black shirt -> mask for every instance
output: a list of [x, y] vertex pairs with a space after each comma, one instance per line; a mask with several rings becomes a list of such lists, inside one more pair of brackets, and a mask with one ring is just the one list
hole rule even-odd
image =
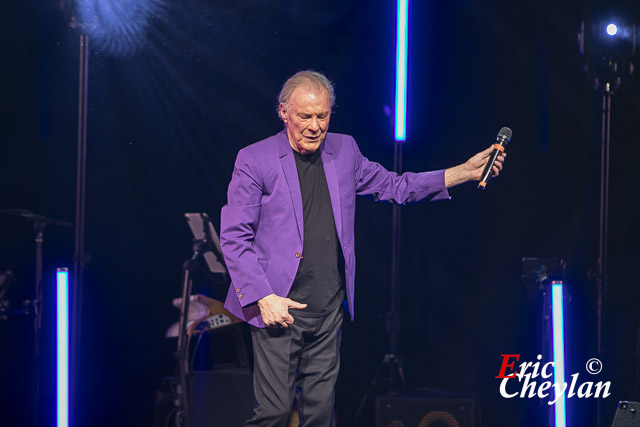
[[292, 300], [308, 304], [307, 308], [296, 312], [296, 314], [320, 314], [331, 311], [344, 301], [344, 261], [336, 230], [330, 198], [322, 161], [320, 155], [320, 149], [313, 153], [304, 155], [294, 151], [302, 198], [303, 210], [304, 237], [302, 258], [289, 295]]

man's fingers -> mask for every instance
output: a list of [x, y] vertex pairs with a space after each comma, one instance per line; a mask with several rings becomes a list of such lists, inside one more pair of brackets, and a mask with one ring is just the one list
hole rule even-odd
[[281, 327], [286, 328], [290, 325], [294, 323], [294, 319], [291, 315], [287, 313], [286, 315], [280, 316], [278, 321], [274, 321], [272, 325], [272, 326], [277, 327]]
[[260, 304], [260, 308], [264, 323], [269, 327], [281, 327], [285, 328], [294, 323], [294, 319], [288, 311], [288, 309], [303, 309], [307, 307], [307, 304], [303, 304], [288, 298], [277, 297], [275, 298], [270, 298], [264, 301], [264, 304]]
[[263, 318], [266, 327], [276, 327], [280, 326], [280, 324], [274, 320], [267, 320]]
[[293, 323], [293, 318], [290, 316], [287, 317], [283, 317], [278, 320], [273, 319], [268, 321], [264, 319], [265, 325], [265, 326], [270, 327], [276, 327], [276, 328], [280, 327], [287, 328], [288, 326], [289, 325]]
[[294, 319], [291, 315], [287, 313], [286, 315], [281, 316], [279, 321], [273, 323], [273, 326], [278, 327], [286, 328], [290, 325], [294, 323]]
[[288, 308], [299, 309], [303, 309], [307, 307], [307, 304], [300, 303], [287, 298], [286, 301]]

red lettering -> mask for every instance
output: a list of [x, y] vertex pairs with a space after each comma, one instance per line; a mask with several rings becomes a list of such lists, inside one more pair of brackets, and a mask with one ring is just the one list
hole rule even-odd
[[501, 354], [503, 361], [501, 366], [499, 375], [494, 378], [515, 378], [518, 371], [514, 371], [512, 375], [506, 375], [506, 369], [509, 368], [514, 369], [514, 361], [508, 364], [509, 358], [515, 358], [518, 362], [520, 354]]

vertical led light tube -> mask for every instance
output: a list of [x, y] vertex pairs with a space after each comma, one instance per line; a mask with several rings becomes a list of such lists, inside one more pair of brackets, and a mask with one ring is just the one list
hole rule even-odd
[[67, 268], [58, 268], [56, 276], [56, 295], [57, 339], [57, 427], [68, 427], [69, 423], [69, 337], [69, 305], [68, 294], [69, 274]]
[[564, 351], [564, 337], [563, 328], [564, 324], [563, 313], [563, 285], [562, 281], [552, 281], [552, 314], [554, 369], [554, 382], [560, 384], [560, 387], [555, 387], [555, 427], [566, 427], [565, 396], [563, 392], [561, 396], [559, 395], [565, 380]]
[[397, 5], [397, 17], [396, 62], [396, 86], [395, 109], [395, 130], [394, 135], [396, 141], [406, 141], [406, 108], [407, 86], [407, 58], [408, 36], [408, 12], [409, 0], [398, 0]]

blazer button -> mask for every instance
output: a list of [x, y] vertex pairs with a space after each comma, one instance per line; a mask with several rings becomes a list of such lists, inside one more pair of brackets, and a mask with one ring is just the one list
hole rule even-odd
[[240, 293], [241, 289], [240, 291], [240, 288], [237, 288], [236, 291], [238, 293]]
[[300, 252], [296, 252], [295, 255], [296, 258], [300, 258], [301, 257], [301, 253]]
[[239, 297], [237, 298], [242, 299], [243, 297], [243, 295], [241, 294], [237, 296]]

